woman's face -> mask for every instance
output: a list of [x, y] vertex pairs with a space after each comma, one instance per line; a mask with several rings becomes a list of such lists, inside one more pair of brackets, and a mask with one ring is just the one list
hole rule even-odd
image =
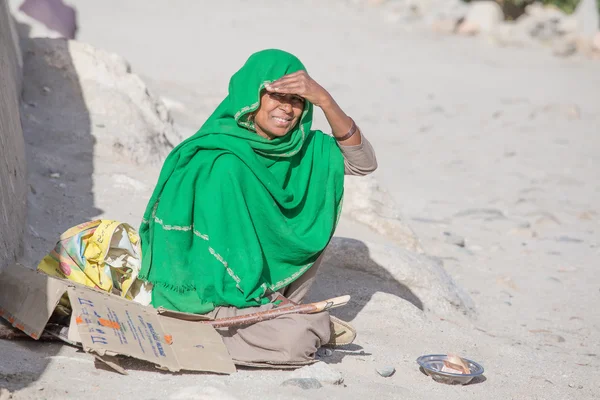
[[294, 128], [298, 122], [302, 114], [304, 107], [304, 98], [293, 94], [282, 94], [263, 91], [260, 100], [260, 106], [254, 115], [254, 121], [256, 130], [259, 135], [270, 140], [271, 139], [284, 136]]

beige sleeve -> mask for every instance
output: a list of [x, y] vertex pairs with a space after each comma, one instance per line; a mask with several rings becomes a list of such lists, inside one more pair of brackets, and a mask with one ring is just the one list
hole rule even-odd
[[344, 157], [345, 171], [346, 175], [364, 176], [374, 172], [378, 167], [375, 153], [373, 147], [361, 131], [361, 142], [359, 145], [351, 146], [347, 146], [339, 145], [340, 148]]

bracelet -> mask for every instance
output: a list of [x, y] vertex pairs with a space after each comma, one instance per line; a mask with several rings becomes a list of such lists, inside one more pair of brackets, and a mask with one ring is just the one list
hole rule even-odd
[[342, 137], [338, 138], [334, 138], [338, 141], [344, 141], [348, 139], [353, 136], [356, 132], [357, 131], [357, 127], [354, 121], [351, 117], [349, 117], [352, 123], [351, 127], [348, 133]]

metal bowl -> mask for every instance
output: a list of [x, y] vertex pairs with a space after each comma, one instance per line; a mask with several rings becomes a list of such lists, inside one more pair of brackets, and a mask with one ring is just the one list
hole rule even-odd
[[435, 354], [437, 355], [425, 355], [420, 357], [416, 360], [426, 374], [430, 376], [437, 382], [448, 384], [460, 384], [464, 385], [470, 382], [475, 378], [481, 376], [485, 369], [479, 364], [469, 359], [463, 358], [467, 363], [470, 370], [470, 374], [461, 374], [446, 372], [442, 371], [443, 363], [447, 359], [447, 355]]

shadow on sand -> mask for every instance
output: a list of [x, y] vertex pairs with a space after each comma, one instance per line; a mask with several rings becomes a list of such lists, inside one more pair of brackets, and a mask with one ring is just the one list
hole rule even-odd
[[[92, 174], [94, 170], [93, 159], [95, 141], [91, 134], [90, 117], [68, 50], [68, 41], [60, 39], [27, 39], [30, 28], [27, 24], [18, 24], [17, 28], [19, 33], [23, 57], [23, 86], [21, 110], [21, 117], [26, 149], [29, 188], [28, 199], [28, 218], [24, 243], [24, 256], [22, 262], [34, 269], [38, 262], [54, 245], [60, 234], [70, 227], [90, 219], [102, 212], [94, 206]], [[15, 391], [25, 388], [39, 380], [51, 361], [61, 349], [62, 343], [34, 341], [29, 339], [16, 340], [0, 340], [0, 387]]]

